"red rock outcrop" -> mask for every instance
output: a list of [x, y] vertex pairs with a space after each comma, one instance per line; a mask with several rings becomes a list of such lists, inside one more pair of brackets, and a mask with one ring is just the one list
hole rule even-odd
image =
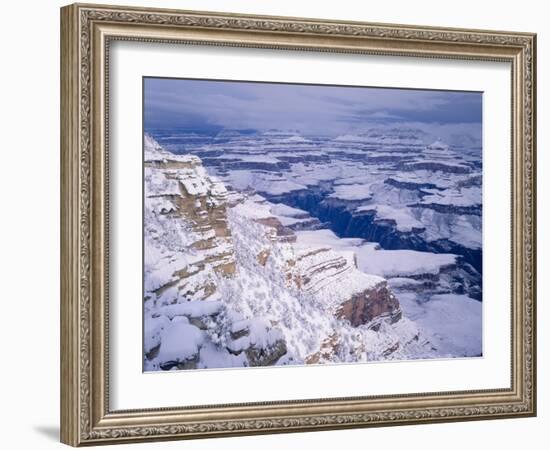
[[354, 326], [366, 324], [378, 319], [377, 323], [373, 324], [374, 329], [379, 328], [379, 319], [387, 319], [390, 323], [394, 323], [400, 319], [402, 314], [398, 300], [388, 287], [385, 280], [374, 287], [353, 295], [350, 299], [341, 304], [337, 312], [337, 317], [346, 319]]

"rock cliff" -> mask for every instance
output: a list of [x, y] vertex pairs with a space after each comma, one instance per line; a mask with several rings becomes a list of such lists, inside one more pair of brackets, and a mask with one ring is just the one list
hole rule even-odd
[[[234, 322], [242, 319], [237, 315], [232, 314], [221, 300], [223, 296], [218, 287], [223, 280], [235, 277], [236, 265], [231, 234], [227, 219], [227, 191], [222, 183], [207, 174], [199, 158], [190, 155], [178, 156], [165, 151], [149, 136], [145, 135], [144, 169], [145, 183], [144, 208], [144, 260], [145, 368], [151, 370], [186, 369], [230, 364], [241, 366], [274, 364], [287, 351], [280, 332], [266, 328], [261, 339], [248, 337], [234, 338], [231, 331]], [[250, 328], [262, 330], [256, 321], [242, 326], [250, 334]]]
[[277, 365], [330, 362], [351, 362], [393, 358], [420, 357], [430, 351], [430, 346], [413, 323], [403, 317], [399, 303], [382, 277], [365, 273], [358, 269], [354, 251], [341, 251], [326, 245], [298, 240], [296, 233], [290, 226], [300, 223], [319, 224], [302, 211], [269, 202], [259, 195], [228, 191], [220, 181], [206, 172], [198, 156], [176, 155], [164, 150], [146, 134], [144, 158], [145, 193], [144, 197], [144, 370], [159, 370]]

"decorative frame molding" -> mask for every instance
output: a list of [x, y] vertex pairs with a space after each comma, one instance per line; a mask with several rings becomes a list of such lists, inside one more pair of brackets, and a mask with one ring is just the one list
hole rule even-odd
[[[536, 161], [535, 157], [536, 135], [536, 34], [410, 26], [260, 16], [76, 4], [61, 8], [61, 382], [61, 441], [74, 446], [151, 440], [206, 437], [482, 419], [529, 416], [536, 415]], [[108, 394], [108, 169], [108, 71], [109, 43], [113, 40], [129, 40], [282, 49], [424, 57], [506, 61], [512, 64], [512, 383], [510, 389], [295, 401], [131, 411], [110, 411]]]

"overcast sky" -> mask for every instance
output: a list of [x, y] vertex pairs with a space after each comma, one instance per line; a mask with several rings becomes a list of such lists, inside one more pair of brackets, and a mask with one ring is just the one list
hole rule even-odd
[[296, 129], [305, 135], [337, 135], [360, 132], [372, 127], [409, 126], [446, 138], [456, 135], [481, 139], [482, 93], [462, 92], [308, 85], [152, 78], [145, 78], [144, 83], [144, 125], [146, 129], [160, 129], [179, 128], [191, 131], [214, 133], [224, 128], [261, 130], [270, 129]]

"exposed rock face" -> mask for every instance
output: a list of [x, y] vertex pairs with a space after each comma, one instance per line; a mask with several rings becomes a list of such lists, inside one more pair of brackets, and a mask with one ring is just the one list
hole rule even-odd
[[267, 366], [276, 364], [278, 360], [287, 353], [286, 343], [280, 331], [274, 329], [264, 321], [255, 319], [243, 320], [233, 324], [230, 335], [231, 339], [225, 348], [233, 355], [245, 355], [249, 366]]
[[[150, 136], [145, 135], [145, 243], [146, 247], [145, 274], [145, 366], [153, 370], [191, 369], [215, 366], [230, 359], [230, 365], [250, 366], [275, 364], [286, 352], [286, 344], [280, 332], [271, 328], [265, 320], [248, 321], [241, 333], [233, 333], [234, 321], [243, 322], [240, 315], [230, 309], [230, 305], [218, 301], [225, 296], [219, 289], [221, 280], [235, 278], [236, 264], [232, 238], [227, 217], [227, 192], [223, 184], [207, 174], [199, 158], [188, 155], [174, 155], [162, 149]], [[274, 240], [285, 233], [281, 224], [274, 234]], [[253, 336], [249, 336], [251, 329], [255, 330]]]
[[284, 356], [287, 352], [286, 342], [282, 339], [278, 339], [275, 343], [266, 348], [251, 346], [245, 350], [246, 355], [250, 363], [250, 366], [270, 366], [276, 364], [279, 359]]
[[334, 333], [327, 338], [322, 342], [319, 350], [313, 354], [308, 356], [306, 359], [306, 364], [316, 364], [322, 361], [329, 361], [333, 355], [338, 353], [340, 344], [339, 343], [339, 337], [337, 333]]
[[381, 318], [388, 319], [390, 323], [394, 323], [400, 319], [402, 315], [398, 300], [388, 287], [385, 281], [374, 287], [353, 295], [351, 299], [343, 303], [337, 313], [338, 317], [348, 319], [353, 326], [358, 326], [363, 324], [367, 324], [377, 319], [373, 327], [379, 327]]
[[[154, 280], [156, 271], [164, 271], [169, 267], [169, 276], [159, 280], [151, 286], [146, 286], [146, 295], [157, 294], [158, 297], [168, 293], [171, 297], [168, 301], [178, 301], [183, 297], [187, 299], [205, 299], [213, 295], [216, 289], [215, 275], [232, 276], [236, 270], [230, 230], [227, 223], [226, 208], [227, 191], [222, 183], [208, 176], [198, 157], [175, 155], [163, 150], [153, 139], [145, 135], [145, 181], [147, 186], [145, 196], [146, 231], [145, 236], [147, 249], [146, 270], [151, 270], [150, 280]], [[182, 257], [181, 253], [187, 253], [193, 256], [186, 258]], [[152, 250], [163, 250], [159, 253]]]
[[256, 222], [274, 230], [270, 235], [270, 236], [273, 241], [284, 242], [295, 242], [296, 238], [294, 232], [288, 227], [283, 226], [279, 219], [272, 217], [265, 218], [256, 219]]

